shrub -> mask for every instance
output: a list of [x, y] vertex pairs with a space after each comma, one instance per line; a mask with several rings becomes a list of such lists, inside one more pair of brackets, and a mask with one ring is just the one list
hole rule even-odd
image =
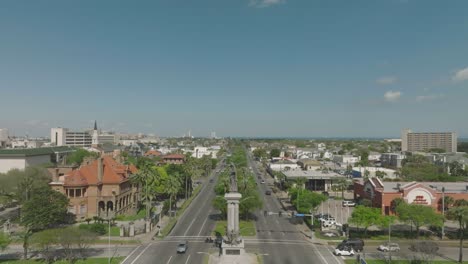
[[91, 224], [81, 224], [79, 225], [79, 229], [91, 231], [92, 232], [99, 235], [105, 235], [107, 232], [107, 227], [105, 224], [99, 223], [95, 223]]

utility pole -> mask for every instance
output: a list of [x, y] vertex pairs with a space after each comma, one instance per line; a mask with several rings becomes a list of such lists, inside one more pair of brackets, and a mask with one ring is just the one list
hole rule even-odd
[[445, 235], [444, 231], [445, 219], [445, 187], [442, 187], [442, 211], [443, 219], [443, 223], [441, 231], [441, 237], [442, 235], [441, 239], [443, 239]]

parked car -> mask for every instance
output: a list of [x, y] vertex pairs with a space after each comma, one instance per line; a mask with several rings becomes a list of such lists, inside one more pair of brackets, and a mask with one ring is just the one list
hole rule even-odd
[[356, 203], [353, 201], [347, 200], [343, 200], [342, 202], [342, 206], [345, 207], [352, 207], [356, 206]]
[[328, 222], [326, 221], [331, 222], [336, 222], [335, 218], [334, 218], [331, 216], [325, 216], [318, 219], [320, 222]]
[[268, 191], [265, 191], [266, 196], [267, 195], [271, 195], [271, 191], [270, 190], [266, 190]]
[[400, 251], [400, 248], [398, 244], [396, 243], [390, 243], [386, 242], [385, 244], [379, 245], [378, 250], [385, 252], [389, 251], [393, 252], [397, 252]]
[[182, 242], [178, 244], [177, 249], [177, 253], [185, 253], [187, 251], [188, 247], [188, 241], [184, 241], [186, 242]]
[[322, 218], [329, 218], [333, 216], [330, 216], [332, 215], [319, 213], [315, 215], [315, 218], [319, 219]]
[[358, 252], [362, 251], [364, 246], [364, 241], [361, 239], [355, 238], [352, 238], [344, 240], [337, 246], [340, 247], [351, 247], [354, 251]]
[[335, 255], [338, 256], [353, 256], [355, 253], [352, 247], [337, 247], [334, 252]]

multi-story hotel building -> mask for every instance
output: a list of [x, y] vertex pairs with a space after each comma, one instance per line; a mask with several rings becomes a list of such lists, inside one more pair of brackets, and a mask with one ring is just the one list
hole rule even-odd
[[51, 143], [56, 146], [66, 146], [85, 147], [89, 147], [96, 146], [100, 144], [115, 144], [115, 134], [105, 133], [107, 134], [99, 134], [98, 132], [97, 123], [95, 122], [93, 130], [79, 132], [71, 131], [68, 129], [59, 127], [51, 129]]
[[457, 152], [457, 136], [456, 132], [413, 132], [408, 129], [403, 129], [401, 137], [402, 141], [401, 146], [401, 151], [426, 151], [432, 149], [442, 149], [448, 152]]

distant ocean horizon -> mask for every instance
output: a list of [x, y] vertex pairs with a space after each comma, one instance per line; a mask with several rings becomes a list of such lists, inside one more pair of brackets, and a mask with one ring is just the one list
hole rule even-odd
[[[276, 139], [297, 140], [352, 140], [377, 141], [381, 141], [387, 139], [398, 139], [401, 137], [232, 137], [230, 138], [243, 139]], [[458, 138], [458, 142], [468, 142], [468, 138], [462, 137], [464, 138]]]

